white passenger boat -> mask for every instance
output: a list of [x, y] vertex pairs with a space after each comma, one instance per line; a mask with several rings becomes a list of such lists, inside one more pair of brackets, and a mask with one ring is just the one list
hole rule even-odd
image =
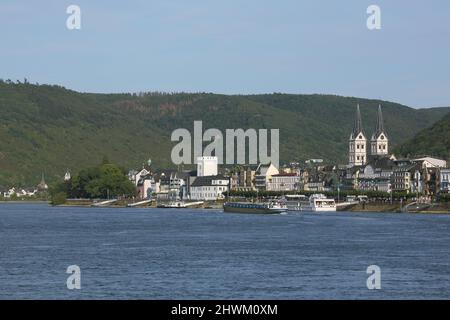
[[324, 194], [312, 194], [309, 198], [303, 195], [290, 195], [286, 196], [286, 202], [288, 210], [293, 211], [319, 212], [336, 211], [336, 205], [335, 200], [331, 198], [327, 198]]
[[203, 201], [191, 202], [178, 201], [174, 201], [166, 204], [160, 204], [156, 206], [159, 208], [193, 208], [202, 207], [204, 203]]

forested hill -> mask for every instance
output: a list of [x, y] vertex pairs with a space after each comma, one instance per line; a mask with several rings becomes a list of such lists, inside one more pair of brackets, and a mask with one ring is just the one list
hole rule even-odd
[[308, 95], [274, 94], [242, 96], [231, 96], [205, 93], [153, 94], [138, 95], [126, 94], [102, 94], [80, 93], [57, 86], [2, 82], [0, 84], [0, 185], [22, 184], [27, 186], [37, 184], [43, 171], [49, 180], [62, 177], [67, 169], [75, 172], [84, 167], [99, 164], [104, 156], [128, 168], [139, 167], [146, 159], [151, 158], [157, 167], [171, 166], [170, 152], [175, 143], [170, 142], [171, 131], [178, 128], [192, 129], [194, 120], [203, 120], [204, 130], [208, 128], [218, 128], [223, 130], [227, 128], [280, 128], [280, 157], [282, 162], [307, 159], [311, 157], [346, 163], [348, 138], [352, 129], [356, 103], [360, 103], [364, 128], [369, 137], [375, 128], [378, 103], [382, 104], [386, 127], [393, 144], [400, 144], [410, 139], [422, 129], [429, 127], [449, 112], [449, 108], [422, 109], [418, 110], [390, 102], [328, 95]]
[[422, 130], [418, 133], [410, 140], [403, 144], [399, 145], [396, 149], [398, 153], [404, 156], [416, 156], [429, 155], [442, 158], [450, 158], [450, 113], [430, 127]]

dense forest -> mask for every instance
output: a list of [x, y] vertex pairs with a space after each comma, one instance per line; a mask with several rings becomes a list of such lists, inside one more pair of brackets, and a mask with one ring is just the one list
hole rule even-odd
[[330, 95], [300, 95], [286, 94], [246, 95], [225, 95], [206, 93], [175, 93], [109, 94], [80, 93], [57, 86], [0, 81], [0, 185], [17, 185], [30, 186], [38, 184], [43, 172], [49, 181], [61, 179], [68, 168], [73, 174], [84, 168], [98, 164], [105, 157], [125, 168], [139, 168], [145, 160], [151, 158], [155, 167], [168, 167], [173, 166], [170, 160], [171, 149], [176, 143], [170, 141], [171, 132], [178, 128], [193, 129], [193, 120], [203, 120], [203, 129], [216, 128], [223, 130], [230, 128], [280, 129], [280, 162], [301, 161], [310, 158], [321, 158], [334, 162], [347, 163], [347, 139], [352, 129], [356, 103], [360, 103], [364, 128], [369, 138], [376, 124], [376, 115], [378, 104], [382, 103], [386, 128], [393, 144], [398, 145], [412, 138], [421, 130], [431, 126], [449, 112], [450, 108], [415, 109], [391, 102]]
[[410, 140], [405, 143], [398, 146], [395, 150], [397, 153], [406, 156], [425, 155], [429, 155], [442, 158], [450, 158], [450, 113], [430, 127], [423, 130], [418, 133]]

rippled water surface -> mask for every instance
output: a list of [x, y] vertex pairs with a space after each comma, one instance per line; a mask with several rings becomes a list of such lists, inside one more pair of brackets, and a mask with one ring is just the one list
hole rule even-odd
[[[334, 213], [318, 214], [254, 215], [224, 213], [219, 210], [102, 208], [49, 207], [44, 204], [0, 204], [0, 299], [257, 299], [376, 299], [415, 299], [450, 298], [450, 216], [440, 215]], [[381, 290], [367, 290], [367, 266], [376, 264], [381, 268]], [[67, 290], [68, 265], [78, 265], [81, 269], [81, 290]]]

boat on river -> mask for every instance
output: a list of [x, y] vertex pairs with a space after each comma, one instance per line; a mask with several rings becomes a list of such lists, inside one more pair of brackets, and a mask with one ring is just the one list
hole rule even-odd
[[323, 194], [312, 194], [309, 198], [303, 195], [290, 195], [286, 196], [286, 203], [288, 210], [293, 211], [318, 212], [331, 212], [336, 211], [336, 204], [334, 198], [328, 198]]
[[166, 203], [162, 203], [157, 205], [157, 208], [178, 208], [176, 209], [185, 208], [197, 208], [202, 207], [204, 203], [203, 201], [192, 202], [176, 201], [172, 201], [174, 202]]
[[262, 214], [279, 214], [287, 211], [287, 207], [282, 204], [277, 202], [259, 203], [235, 202], [226, 202], [223, 207], [225, 212], [239, 213]]

